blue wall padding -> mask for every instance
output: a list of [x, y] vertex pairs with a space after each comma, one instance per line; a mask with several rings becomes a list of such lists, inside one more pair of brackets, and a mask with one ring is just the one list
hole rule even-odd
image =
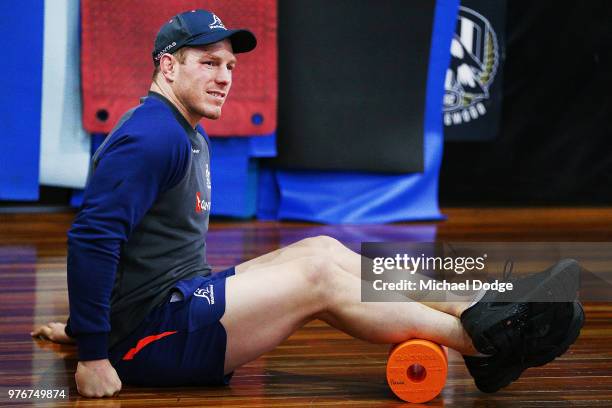
[[37, 200], [39, 191], [38, 177], [39, 169], [42, 86], [43, 38], [44, 32], [44, 0], [25, 0], [20, 2], [0, 1], [0, 15], [2, 19], [0, 26], [0, 37], [3, 43], [3, 72], [0, 78], [0, 133], [0, 200]]
[[[443, 147], [442, 104], [445, 74], [450, 60], [450, 43], [454, 32], [459, 4], [459, 0], [438, 0], [436, 4], [429, 62], [424, 127], [425, 170], [423, 174], [389, 175], [366, 173], [307, 171], [276, 171], [275, 175], [278, 186], [260, 183], [259, 218], [272, 219], [274, 202], [278, 201], [277, 219], [294, 219], [326, 223], [381, 223], [398, 221], [442, 219], [438, 204], [438, 179]], [[280, 193], [275, 195], [276, 187]]]
[[258, 161], [253, 158], [272, 157], [276, 156], [276, 136], [274, 132], [270, 135], [247, 137], [237, 137], [211, 138], [212, 147], [211, 152], [212, 202], [211, 215], [245, 218], [254, 216], [257, 208], [257, 199]]
[[259, 171], [257, 185], [257, 218], [260, 220], [278, 220], [278, 213], [280, 194], [276, 177], [276, 171], [270, 167], [260, 166]]
[[276, 157], [277, 153], [276, 146], [276, 135], [277, 134], [273, 133], [270, 135], [249, 137], [251, 149], [250, 154], [251, 157], [259, 158]]
[[257, 176], [257, 161], [250, 158], [251, 152], [251, 142], [249, 137], [237, 137], [223, 138], [211, 138], [211, 170], [212, 194], [211, 215], [245, 218], [253, 216], [256, 210]]
[[[440, 219], [440, 215], [437, 204], [437, 175], [427, 171], [422, 175], [400, 175], [394, 176], [366, 173], [338, 172], [299, 172], [277, 171], [277, 179], [281, 196], [278, 217], [282, 219], [295, 219], [333, 224], [342, 223], [383, 223], [396, 221]], [[426, 162], [432, 158], [427, 153], [427, 139], [425, 142]]]

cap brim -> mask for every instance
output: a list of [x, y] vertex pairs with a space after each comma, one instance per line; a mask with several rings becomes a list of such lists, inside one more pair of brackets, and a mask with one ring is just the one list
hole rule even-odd
[[251, 31], [243, 29], [238, 29], [234, 30], [220, 30], [210, 33], [202, 34], [191, 39], [184, 44], [184, 46], [205, 45], [215, 43], [224, 39], [229, 38], [232, 44], [233, 52], [236, 53], [243, 53], [251, 51], [256, 47], [257, 43], [256, 37], [254, 35]]

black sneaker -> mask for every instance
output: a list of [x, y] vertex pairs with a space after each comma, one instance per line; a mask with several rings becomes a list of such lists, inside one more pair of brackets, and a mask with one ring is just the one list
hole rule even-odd
[[567, 351], [570, 345], [576, 341], [584, 322], [584, 313], [581, 305], [578, 301], [571, 303], [562, 303], [558, 305], [570, 306], [563, 309], [560, 317], [566, 321], [570, 318], [570, 322], [565, 331], [558, 329], [556, 337], [549, 331], [534, 335], [527, 339], [521, 348], [514, 352], [500, 352], [488, 357], [463, 356], [468, 370], [474, 379], [477, 388], [483, 392], [493, 393], [517, 380], [524, 370], [531, 367], [541, 366], [550, 362]]
[[545, 271], [523, 278], [510, 280], [514, 285], [514, 291], [502, 293], [490, 291], [476, 304], [462, 313], [461, 322], [471, 338], [476, 349], [490, 357], [476, 357], [464, 356], [466, 365], [478, 388], [484, 392], [494, 392], [506, 386], [518, 378], [525, 369], [546, 364], [565, 352], [577, 338], [584, 323], [584, 313], [581, 305], [576, 299], [579, 286], [580, 267], [576, 261], [569, 259], [559, 262]]

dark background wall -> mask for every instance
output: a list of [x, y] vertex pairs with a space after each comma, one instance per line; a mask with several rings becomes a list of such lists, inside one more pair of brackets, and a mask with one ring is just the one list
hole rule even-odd
[[599, 205], [612, 203], [612, 2], [604, 0], [571, 1], [533, 0], [510, 0], [508, 4], [506, 25], [507, 43], [503, 89], [503, 104], [500, 131], [496, 139], [488, 142], [446, 142], [440, 182], [440, 205]]
[[279, 167], [293, 169], [386, 172], [406, 173], [424, 171], [423, 140], [426, 89], [435, 0], [325, 0], [281, 1], [279, 5], [278, 42], [279, 50], [279, 86], [277, 144], [278, 156], [274, 163]]

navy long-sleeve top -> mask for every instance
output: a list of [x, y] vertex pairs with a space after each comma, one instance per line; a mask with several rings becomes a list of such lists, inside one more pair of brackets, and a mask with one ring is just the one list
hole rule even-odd
[[176, 108], [162, 96], [151, 92], [141, 105], [127, 112], [93, 157], [91, 169], [82, 204], [68, 234], [68, 281], [70, 316], [67, 333], [76, 337], [81, 361], [108, 358], [108, 349], [124, 337], [142, 321], [148, 312], [160, 302], [177, 281], [211, 272], [206, 257], [205, 241], [210, 205], [209, 140], [201, 127], [192, 128]]

